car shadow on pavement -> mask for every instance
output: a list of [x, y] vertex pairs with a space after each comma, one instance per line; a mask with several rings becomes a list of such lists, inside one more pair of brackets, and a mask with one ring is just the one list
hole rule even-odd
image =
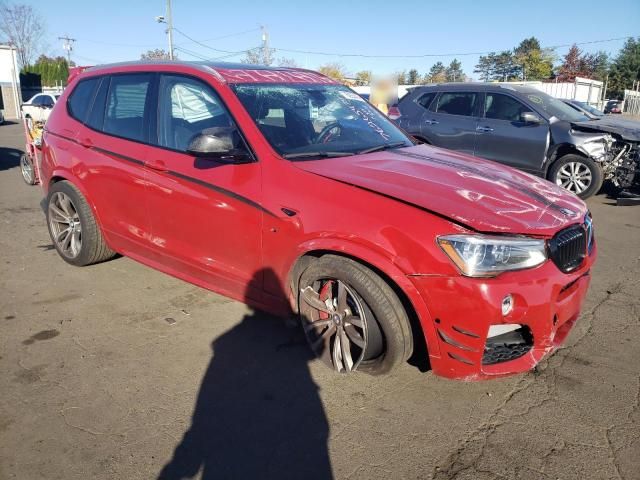
[[[327, 445], [329, 430], [328, 423], [317, 387], [310, 375], [308, 364], [313, 358], [300, 329], [287, 328], [283, 319], [256, 310], [244, 317], [240, 323], [213, 341], [212, 345], [213, 355], [201, 384], [190, 427], [174, 451], [173, 457], [163, 468], [158, 478], [162, 480], [193, 478], [202, 470], [201, 479], [297, 478], [314, 479], [331, 479], [332, 474]], [[270, 270], [262, 270], [254, 278], [261, 283], [262, 275], [274, 275]]]
[[20, 165], [20, 158], [24, 152], [18, 149], [7, 147], [0, 147], [0, 171], [4, 170], [8, 170], [16, 167]]

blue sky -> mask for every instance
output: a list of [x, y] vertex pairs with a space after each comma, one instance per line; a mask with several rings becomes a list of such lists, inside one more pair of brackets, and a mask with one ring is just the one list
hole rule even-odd
[[[469, 1], [463, 0], [438, 2], [425, 0], [391, 1], [306, 0], [286, 1], [173, 0], [174, 26], [191, 37], [217, 49], [234, 52], [258, 46], [261, 42], [260, 24], [268, 28], [271, 46], [278, 49], [275, 56], [292, 58], [304, 67], [315, 68], [324, 63], [340, 62], [352, 73], [363, 69], [382, 74], [415, 68], [424, 74], [436, 60], [448, 64], [454, 57], [449, 55], [420, 58], [397, 58], [396, 55], [410, 55], [487, 52], [514, 48], [522, 39], [534, 35], [544, 47], [628, 36], [640, 36], [640, 0], [580, 1], [538, 0], [528, 5], [521, 1]], [[58, 0], [53, 8], [43, 8], [43, 2], [35, 0], [14, 0], [29, 3], [40, 10], [47, 22], [47, 53], [64, 54], [59, 36], [66, 34], [76, 39], [72, 58], [80, 65], [139, 59], [141, 53], [152, 48], [168, 48], [164, 26], [155, 22], [154, 17], [165, 13], [165, 0], [112, 0], [106, 1]], [[173, 43], [202, 57], [213, 58], [228, 55], [196, 44], [176, 32]], [[286, 49], [393, 56], [389, 58], [338, 57], [287, 52], [280, 49]], [[585, 51], [603, 50], [615, 54], [624, 42], [620, 40], [581, 46]], [[479, 55], [457, 55], [467, 74], [471, 76]], [[187, 53], [177, 52], [181, 59], [196, 59]], [[558, 57], [567, 52], [568, 46], [556, 50]], [[226, 59], [232, 61], [241, 59], [239, 55]]]

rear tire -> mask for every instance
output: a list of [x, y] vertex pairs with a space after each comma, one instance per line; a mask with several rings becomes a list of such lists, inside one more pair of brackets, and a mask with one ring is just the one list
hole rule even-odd
[[[370, 269], [351, 259], [328, 254], [312, 262], [301, 274], [298, 295], [298, 304], [302, 325], [313, 352], [329, 367], [340, 373], [348, 373], [356, 370], [375, 375], [387, 374], [409, 359], [413, 349], [413, 340], [409, 319], [402, 303], [391, 287], [378, 275]], [[328, 309], [323, 308], [328, 304], [332, 307]], [[343, 300], [339, 297], [343, 291]], [[344, 349], [345, 343], [349, 349]]]
[[567, 154], [559, 159], [551, 166], [548, 177], [548, 180], [569, 191], [575, 194], [582, 199], [586, 199], [597, 193], [603, 185], [603, 172], [601, 167], [591, 159], [577, 154]]
[[67, 263], [77, 266], [84, 266], [102, 262], [113, 257], [117, 254], [107, 246], [90, 206], [80, 191], [74, 185], [67, 181], [59, 181], [52, 186], [47, 197], [46, 207], [47, 223], [52, 242], [59, 254]]
[[34, 185], [38, 182], [36, 181], [35, 168], [33, 162], [30, 156], [25, 153], [21, 155], [20, 160], [20, 167], [23, 180], [29, 185]]

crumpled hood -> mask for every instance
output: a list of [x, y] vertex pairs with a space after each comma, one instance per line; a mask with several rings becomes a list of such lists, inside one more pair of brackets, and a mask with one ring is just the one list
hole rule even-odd
[[459, 224], [478, 231], [550, 236], [566, 226], [582, 222], [588, 210], [584, 202], [574, 195], [547, 181], [489, 161], [451, 151], [424, 145], [346, 157], [294, 162], [295, 166], [305, 171], [391, 197], [448, 218]]
[[573, 127], [582, 130], [594, 132], [611, 133], [621, 136], [623, 140], [634, 142], [640, 142], [640, 122], [629, 120], [623, 118], [611, 117], [606, 116], [599, 119], [590, 121], [576, 122], [572, 123]]

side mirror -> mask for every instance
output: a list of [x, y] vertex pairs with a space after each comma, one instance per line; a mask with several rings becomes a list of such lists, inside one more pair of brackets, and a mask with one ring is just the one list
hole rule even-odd
[[237, 130], [233, 127], [214, 127], [202, 131], [191, 139], [187, 148], [187, 153], [199, 158], [204, 158], [226, 163], [245, 163], [251, 160], [250, 154], [244, 146]]
[[538, 124], [542, 123], [542, 119], [535, 113], [531, 112], [523, 112], [521, 115], [521, 121], [525, 123], [532, 124]]

